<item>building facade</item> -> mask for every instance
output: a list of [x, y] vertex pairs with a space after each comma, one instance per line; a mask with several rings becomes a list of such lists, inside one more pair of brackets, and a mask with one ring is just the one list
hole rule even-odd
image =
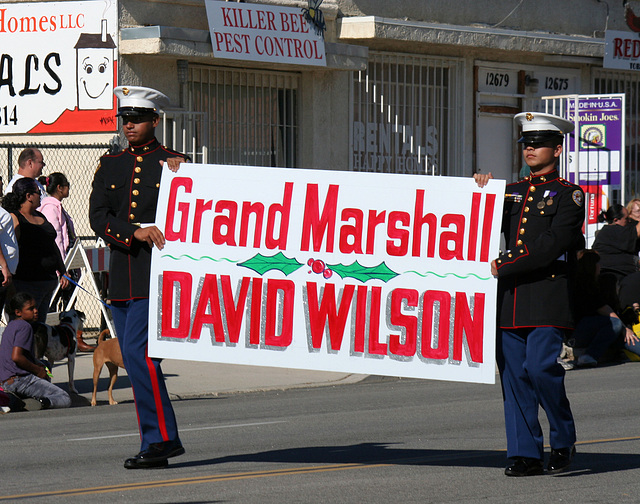
[[[640, 1], [609, 3], [599, 0], [584, 0], [578, 9], [570, 0], [540, 0], [534, 3], [514, 0], [479, 1], [407, 0], [399, 3], [376, 0], [324, 0], [319, 6], [325, 22], [326, 67], [214, 58], [204, 0], [121, 0], [117, 4], [117, 26], [113, 43], [117, 52], [116, 84], [146, 85], [166, 92], [175, 106], [163, 116], [160, 141], [189, 154], [195, 162], [457, 176], [489, 171], [510, 181], [516, 178], [522, 164], [511, 117], [524, 109], [542, 109], [542, 97], [578, 94], [624, 93], [626, 97], [626, 201], [640, 192], [640, 183], [637, 179], [640, 72], [603, 69], [606, 30], [630, 30], [629, 13], [640, 12]], [[45, 145], [46, 158], [56, 159], [59, 143], [91, 146], [48, 166], [49, 171], [66, 171], [74, 183], [68, 207], [83, 235], [91, 235], [84, 211], [99, 150], [111, 143], [124, 143], [113, 126], [110, 131], [38, 132], [4, 134], [0, 127], [0, 145]], [[309, 1], [263, 0], [256, 3], [309, 9]], [[16, 171], [16, 152], [6, 160], [6, 178]], [[27, 2], [5, 2], [2, 6], [15, 8]], [[92, 0], [101, 4], [113, 4], [110, 0]], [[4, 10], [7, 24], [10, 10]]]

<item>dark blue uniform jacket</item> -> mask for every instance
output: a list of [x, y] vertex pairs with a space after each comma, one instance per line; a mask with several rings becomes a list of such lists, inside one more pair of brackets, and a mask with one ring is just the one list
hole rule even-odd
[[528, 177], [515, 183], [507, 184], [502, 228], [507, 251], [501, 254], [496, 261], [498, 273], [498, 326], [506, 329], [547, 326], [569, 328], [573, 326], [569, 287], [569, 276], [576, 259], [577, 251], [585, 247], [582, 229], [585, 214], [584, 207], [584, 193], [580, 187], [560, 178], [556, 170], [543, 176]]
[[118, 154], [102, 156], [93, 181], [89, 212], [91, 228], [110, 245], [109, 298], [113, 300], [126, 300], [149, 297], [151, 249], [148, 245], [133, 238], [133, 234], [140, 224], [154, 223], [162, 169], [160, 162], [172, 157], [186, 157], [163, 146], [155, 139], [149, 143], [141, 146], [131, 146]]

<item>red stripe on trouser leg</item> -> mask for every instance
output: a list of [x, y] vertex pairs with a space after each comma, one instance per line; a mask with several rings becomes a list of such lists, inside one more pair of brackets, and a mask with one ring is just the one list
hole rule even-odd
[[146, 354], [145, 358], [147, 365], [149, 371], [155, 405], [158, 418], [158, 425], [161, 434], [164, 441], [168, 441], [170, 440], [167, 432], [163, 406], [161, 396], [158, 385], [158, 379], [154, 363]]

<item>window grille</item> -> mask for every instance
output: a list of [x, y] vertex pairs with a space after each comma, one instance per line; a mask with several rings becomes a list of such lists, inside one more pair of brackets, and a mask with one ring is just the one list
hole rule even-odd
[[301, 77], [296, 73], [259, 71], [190, 65], [188, 83], [189, 110], [208, 114], [208, 131], [200, 127], [197, 134], [207, 136], [208, 158], [210, 163], [261, 166], [274, 166], [297, 167], [299, 162], [298, 145], [299, 122], [298, 117], [298, 93]]
[[464, 90], [464, 62], [460, 59], [445, 59], [415, 55], [370, 53], [367, 71], [354, 72], [352, 84], [353, 119], [350, 133], [351, 151], [350, 168], [354, 171], [443, 175], [463, 175]]

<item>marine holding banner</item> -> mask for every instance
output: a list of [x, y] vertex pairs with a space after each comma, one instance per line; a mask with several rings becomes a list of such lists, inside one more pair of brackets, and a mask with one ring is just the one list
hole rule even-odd
[[163, 146], [156, 140], [154, 132], [159, 120], [158, 110], [168, 105], [170, 100], [163, 94], [150, 88], [130, 86], [116, 88], [114, 92], [120, 101], [118, 116], [122, 117], [123, 131], [129, 142], [129, 148], [115, 155], [103, 155], [93, 181], [89, 213], [92, 229], [110, 245], [109, 294], [115, 327], [125, 366], [133, 388], [141, 436], [141, 449], [137, 455], [125, 461], [124, 467], [130, 469], [160, 467], [167, 466], [167, 458], [185, 453], [178, 435], [176, 420], [166, 388], [159, 359], [150, 358], [147, 351], [148, 331], [149, 281], [152, 247], [164, 247], [164, 235], [154, 224], [162, 167], [166, 163], [175, 170], [186, 157]]
[[[564, 370], [557, 360], [562, 348], [564, 331], [573, 327], [570, 305], [569, 276], [578, 250], [584, 248], [584, 238], [581, 231], [584, 220], [584, 194], [581, 188], [559, 177], [556, 164], [562, 151], [563, 135], [573, 130], [573, 123], [551, 114], [528, 112], [515, 115], [515, 122], [522, 127], [522, 136], [519, 141], [523, 146], [524, 158], [530, 169], [530, 175], [515, 183], [507, 185], [502, 228], [507, 250], [492, 262], [492, 273], [498, 277], [498, 317], [497, 360], [502, 382], [509, 464], [505, 471], [506, 476], [527, 476], [543, 474], [543, 434], [538, 418], [539, 406], [543, 407], [549, 420], [551, 453], [547, 468], [549, 474], [566, 470], [574, 457], [576, 436], [574, 422], [564, 384]], [[473, 176], [481, 186], [493, 177], [489, 174]]]

